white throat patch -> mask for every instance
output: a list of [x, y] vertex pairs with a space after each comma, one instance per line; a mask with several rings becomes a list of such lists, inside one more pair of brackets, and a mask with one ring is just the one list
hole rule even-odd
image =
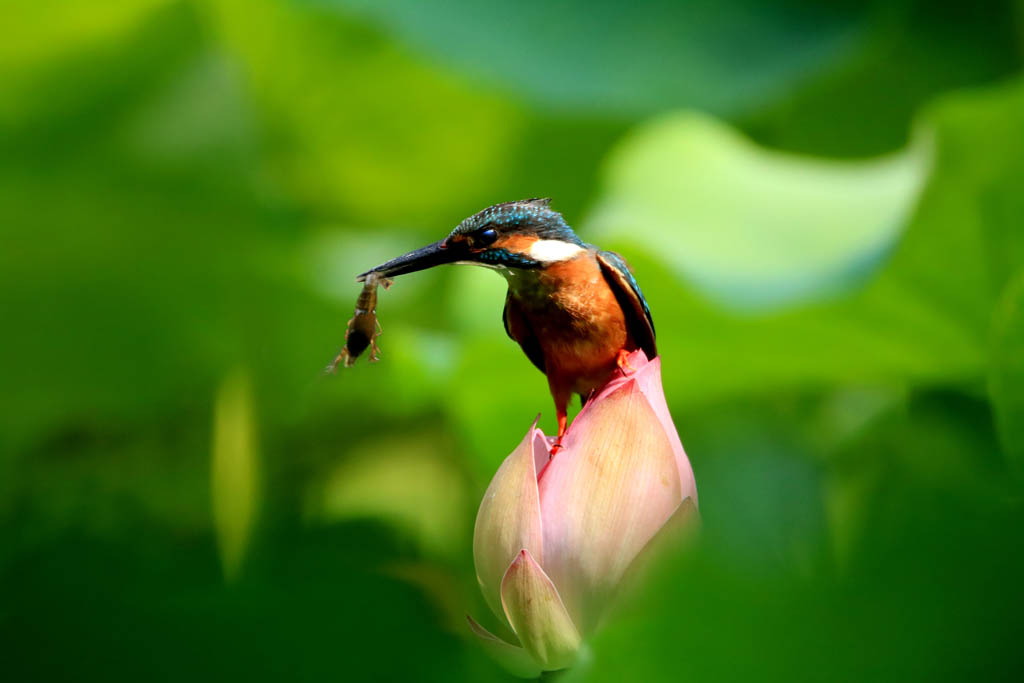
[[544, 263], [551, 263], [569, 260], [578, 255], [584, 248], [576, 244], [560, 240], [538, 240], [531, 245], [527, 255], [531, 259]]

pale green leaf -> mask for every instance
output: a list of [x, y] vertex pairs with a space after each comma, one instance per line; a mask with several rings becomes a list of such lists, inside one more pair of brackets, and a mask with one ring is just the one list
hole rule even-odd
[[627, 240], [664, 260], [677, 275], [717, 301], [738, 308], [764, 308], [817, 297], [857, 282], [884, 255], [900, 234], [930, 168], [930, 142], [925, 135], [915, 147], [881, 160], [846, 162], [798, 157], [762, 149], [719, 121], [696, 113], [679, 113], [647, 123], [622, 142], [608, 160], [605, 193], [584, 229], [588, 238], [614, 242]]
[[237, 577], [249, 545], [260, 502], [260, 471], [256, 429], [253, 413], [252, 387], [248, 375], [243, 371], [237, 370], [223, 380], [218, 390], [214, 410], [211, 484], [214, 524], [225, 578], [232, 580]]

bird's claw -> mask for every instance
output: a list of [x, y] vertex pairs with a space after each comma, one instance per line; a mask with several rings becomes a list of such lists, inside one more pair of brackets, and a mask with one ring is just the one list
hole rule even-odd
[[629, 362], [630, 352], [624, 349], [620, 349], [617, 356], [616, 361], [617, 366], [626, 373], [631, 374], [637, 371]]

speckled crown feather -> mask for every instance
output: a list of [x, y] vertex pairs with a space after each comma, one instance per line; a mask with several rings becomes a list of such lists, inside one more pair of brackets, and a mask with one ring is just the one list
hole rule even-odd
[[537, 235], [540, 239], [556, 239], [582, 245], [583, 244], [568, 225], [560, 213], [550, 209], [550, 198], [533, 198], [523, 200], [498, 204], [487, 208], [465, 219], [452, 231], [451, 235], [472, 233], [486, 228], [493, 228], [503, 233], [516, 232], [526, 232]]

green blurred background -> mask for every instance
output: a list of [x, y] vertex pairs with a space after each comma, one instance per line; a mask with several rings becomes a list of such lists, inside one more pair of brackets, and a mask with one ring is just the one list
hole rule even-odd
[[704, 528], [696, 547], [667, 558], [645, 590], [591, 641], [587, 660], [565, 678], [575, 681], [1019, 680], [1024, 670], [1024, 224], [1024, 3], [709, 1], [633, 3], [569, 0], [496, 4], [405, 0], [119, 0], [15, 2], [0, 7], [0, 349], [0, 678], [11, 681], [285, 680], [502, 681], [464, 628], [467, 611], [496, 628], [476, 590], [470, 547], [475, 509], [491, 475], [539, 411], [549, 432], [554, 420], [545, 382], [501, 329], [504, 282], [482, 269], [450, 268], [403, 277], [380, 298], [382, 360], [323, 378], [319, 373], [341, 345], [363, 269], [443, 235], [465, 216], [496, 202], [548, 195], [583, 238], [620, 251], [632, 262], [656, 317], [668, 400], [697, 475]]

